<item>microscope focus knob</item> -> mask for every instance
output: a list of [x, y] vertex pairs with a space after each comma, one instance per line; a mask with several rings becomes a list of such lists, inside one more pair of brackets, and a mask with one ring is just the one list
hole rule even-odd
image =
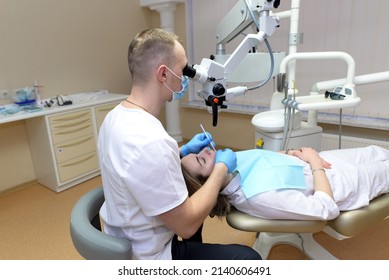
[[220, 96], [224, 94], [225, 93], [225, 89], [224, 86], [220, 83], [216, 83], [213, 87], [212, 91], [215, 96]]

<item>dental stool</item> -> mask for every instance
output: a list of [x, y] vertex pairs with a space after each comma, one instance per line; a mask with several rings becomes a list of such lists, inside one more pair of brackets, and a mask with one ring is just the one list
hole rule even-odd
[[261, 255], [263, 259], [267, 259], [271, 249], [275, 246], [281, 244], [285, 244], [293, 246], [299, 249], [311, 259], [317, 259], [328, 260], [337, 258], [330, 253], [313, 239], [313, 234], [322, 231], [339, 241], [356, 235], [377, 224], [383, 220], [389, 217], [389, 194], [385, 194], [372, 200], [368, 206], [355, 210], [342, 212], [336, 219], [327, 221], [291, 220], [272, 220], [255, 217], [233, 209], [226, 217], [227, 223], [232, 227], [239, 230], [250, 232], [257, 232], [257, 239], [252, 247]]
[[99, 216], [99, 211], [104, 201], [103, 187], [98, 187], [84, 194], [76, 203], [71, 212], [70, 227], [71, 238], [76, 249], [85, 259], [94, 260], [131, 260], [132, 254], [131, 244], [129, 240], [108, 235], [102, 232]]

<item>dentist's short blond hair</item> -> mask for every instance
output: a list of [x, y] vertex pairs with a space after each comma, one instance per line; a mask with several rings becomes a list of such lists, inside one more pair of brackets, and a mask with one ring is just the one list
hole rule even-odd
[[137, 34], [130, 44], [128, 50], [128, 64], [133, 83], [140, 84], [147, 83], [152, 75], [153, 71], [156, 71], [159, 66], [163, 64], [168, 65], [174, 65], [177, 59], [174, 52], [176, 43], [181, 41], [176, 34], [157, 28], [145, 30]]

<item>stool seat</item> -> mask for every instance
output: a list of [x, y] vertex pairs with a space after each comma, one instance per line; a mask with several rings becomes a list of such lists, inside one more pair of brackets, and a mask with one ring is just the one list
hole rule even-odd
[[124, 238], [121, 238], [108, 235], [101, 231], [101, 227], [99, 213], [101, 207], [105, 200], [102, 186], [89, 191], [78, 200], [71, 211], [70, 222], [70, 235], [75, 248], [85, 259], [100, 260], [130, 260], [132, 257], [132, 247], [130, 241]]

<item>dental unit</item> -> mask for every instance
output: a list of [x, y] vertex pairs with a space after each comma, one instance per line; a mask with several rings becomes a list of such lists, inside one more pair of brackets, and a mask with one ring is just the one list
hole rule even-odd
[[[262, 0], [239, 0], [218, 26], [216, 39], [217, 55], [210, 58], [202, 58], [200, 65], [186, 66], [183, 74], [202, 85], [202, 89], [196, 93], [212, 111], [212, 125], [217, 126], [219, 110], [227, 108], [225, 101], [241, 95], [245, 95], [248, 91], [259, 88], [269, 81], [272, 76], [277, 76], [277, 88], [272, 97], [269, 111], [258, 113], [252, 119], [252, 123], [255, 128], [255, 142], [260, 143], [260, 148], [278, 151], [294, 147], [309, 146], [321, 151], [321, 142], [322, 128], [317, 125], [318, 110], [339, 109], [339, 127], [341, 128], [342, 109], [355, 107], [362, 101], [356, 91], [356, 85], [389, 81], [389, 72], [384, 72], [355, 76], [355, 60], [346, 52], [297, 52], [297, 45], [302, 41], [302, 35], [298, 33], [298, 27], [300, 0], [291, 0], [291, 10], [273, 14], [272, 10], [279, 7], [280, 1]], [[339, 240], [349, 238], [364, 231], [389, 217], [389, 193], [372, 200], [369, 206], [355, 210], [342, 212], [335, 220], [324, 221], [270, 220], [254, 217], [234, 209], [226, 218], [229, 225], [242, 231], [257, 232], [257, 239], [253, 247], [266, 259], [272, 247], [282, 243], [291, 245], [301, 249], [310, 259], [337, 259], [313, 239], [313, 234], [322, 231]], [[308, 95], [301, 95], [296, 86], [296, 62], [303, 60], [331, 60], [343, 60], [347, 65], [345, 76], [338, 79], [313, 83]], [[255, 48], [262, 43], [266, 43], [271, 63], [267, 76], [254, 87], [244, 85], [228, 88], [229, 81], [236, 80], [245, 83], [253, 81], [249, 76], [258, 81], [259, 75], [242, 70], [242, 64], [261, 68]], [[268, 39], [276, 30], [282, 18], [290, 18], [289, 49], [288, 54], [273, 54]], [[254, 23], [257, 32], [246, 36], [231, 55], [225, 55], [225, 45]], [[307, 112], [307, 120], [303, 121], [302, 112]], [[234, 72], [243, 72], [241, 76]], [[339, 149], [341, 135], [340, 131], [339, 136]]]

